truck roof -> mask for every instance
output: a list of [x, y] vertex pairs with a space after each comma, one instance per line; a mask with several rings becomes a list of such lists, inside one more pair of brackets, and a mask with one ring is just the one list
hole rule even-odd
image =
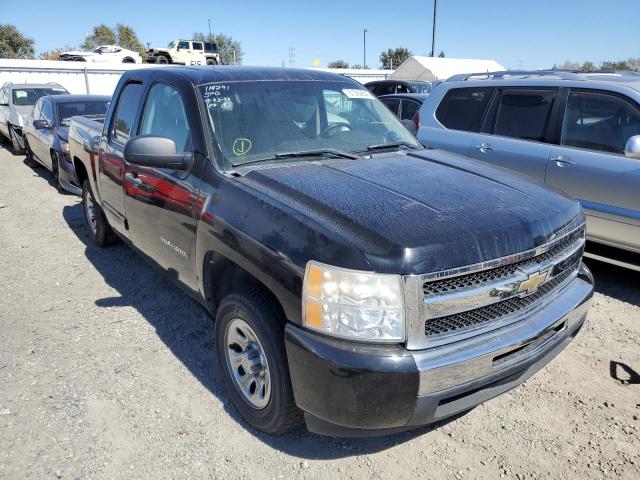
[[143, 77], [160, 72], [163, 74], [178, 75], [186, 78], [196, 85], [201, 85], [210, 83], [240, 81], [289, 80], [322, 81], [342, 81], [358, 85], [359, 83], [347, 77], [327, 72], [313, 70], [275, 67], [224, 66], [177, 66], [175, 67], [165, 67], [161, 69], [148, 69], [130, 70], [124, 75]]

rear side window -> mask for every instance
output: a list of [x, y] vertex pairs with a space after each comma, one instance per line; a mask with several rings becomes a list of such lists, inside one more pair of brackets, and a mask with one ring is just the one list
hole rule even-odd
[[402, 108], [400, 120], [412, 120], [415, 115], [419, 109], [421, 105], [417, 102], [409, 100], [402, 100]]
[[563, 121], [563, 127], [561, 141], [562, 145], [618, 154], [624, 154], [625, 144], [631, 136], [640, 135], [640, 112], [637, 107], [628, 101], [615, 95], [596, 92], [572, 91], [569, 95]]
[[493, 131], [495, 135], [541, 142], [545, 141], [545, 135], [556, 93], [555, 91], [545, 90], [508, 90], [503, 92], [498, 105]]
[[129, 83], [124, 88], [120, 95], [116, 109], [115, 122], [113, 126], [113, 139], [119, 143], [124, 145], [131, 135], [133, 124], [142, 93], [144, 87], [139, 83]]
[[385, 104], [397, 117], [399, 110], [400, 99], [389, 98], [385, 99], [380, 99], [384, 105]]
[[192, 42], [192, 48], [195, 50], [203, 50], [203, 44], [199, 42]]
[[436, 110], [436, 117], [446, 128], [465, 131], [474, 132], [478, 131], [481, 123], [484, 112], [487, 106], [493, 90], [492, 88], [483, 87], [481, 88], [465, 88], [451, 89], [445, 96]]

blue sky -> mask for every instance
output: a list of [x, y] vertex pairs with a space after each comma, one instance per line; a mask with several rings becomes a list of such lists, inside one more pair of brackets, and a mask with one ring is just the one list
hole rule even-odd
[[[427, 54], [431, 45], [432, 0], [413, 2], [379, 2], [352, 0], [297, 1], [287, 0], [266, 2], [249, 0], [221, 1], [188, 0], [183, 2], [172, 0], [86, 0], [82, 2], [65, 0], [0, 0], [0, 23], [13, 23], [23, 32], [35, 39], [37, 51], [78, 45], [97, 23], [113, 25], [119, 22], [131, 25], [145, 44], [164, 45], [174, 38], [191, 36], [194, 31], [208, 32], [207, 19], [211, 18], [213, 32], [225, 32], [243, 43], [246, 65], [281, 65], [282, 60], [289, 64], [289, 47], [295, 47], [295, 67], [311, 66], [315, 59], [323, 66], [337, 58], [352, 63], [363, 63], [363, 28], [367, 27], [367, 64], [376, 67], [379, 53], [386, 48], [403, 46], [418, 54]], [[444, 50], [448, 57], [493, 59], [509, 68], [531, 68], [548, 67], [566, 60], [581, 61], [588, 59], [597, 63], [604, 60], [640, 57], [640, 0], [439, 0], [436, 51]]]

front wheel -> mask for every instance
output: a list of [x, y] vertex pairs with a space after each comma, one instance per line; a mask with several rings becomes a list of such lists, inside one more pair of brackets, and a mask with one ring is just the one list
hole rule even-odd
[[57, 190], [61, 192], [64, 190], [61, 184], [60, 179], [60, 168], [58, 155], [52, 152], [51, 155], [52, 166], [52, 170], [54, 178], [54, 182]]
[[156, 63], [161, 64], [168, 64], [169, 62], [168, 58], [166, 56], [160, 55], [159, 55], [156, 60]]
[[85, 219], [89, 230], [89, 235], [92, 242], [99, 247], [104, 247], [112, 244], [117, 241], [117, 237], [111, 228], [101, 208], [96, 202], [88, 178], [83, 182], [82, 189], [82, 198], [83, 202]]
[[216, 340], [218, 361], [227, 391], [234, 405], [244, 419], [257, 429], [270, 434], [283, 434], [298, 425], [301, 419], [301, 414], [294, 401], [284, 343], [284, 330], [285, 320], [274, 301], [258, 288], [254, 288], [241, 293], [233, 293], [224, 298], [219, 307], [216, 319]]
[[34, 155], [25, 137], [25, 150], [26, 158], [25, 163], [27, 166], [32, 168], [37, 166], [37, 162], [35, 160]]
[[14, 155], [18, 155], [24, 153], [22, 148], [20, 146], [17, 139], [17, 135], [14, 129], [10, 126], [9, 127], [9, 135], [13, 153]]

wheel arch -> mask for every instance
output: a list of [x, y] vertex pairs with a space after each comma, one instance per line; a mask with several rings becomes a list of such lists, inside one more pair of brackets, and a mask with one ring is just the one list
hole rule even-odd
[[73, 161], [76, 177], [80, 186], [82, 186], [85, 180], [89, 178], [88, 173], [84, 164], [78, 157], [73, 157]]
[[[202, 269], [203, 281], [203, 292], [205, 301], [208, 308], [214, 316], [218, 306], [225, 296], [233, 292], [238, 293], [246, 289], [258, 289], [276, 305], [283, 317], [285, 317], [285, 311], [282, 303], [274, 291], [259, 279], [255, 276], [227, 257], [214, 251], [210, 251], [204, 256], [203, 271]], [[215, 280], [220, 278], [220, 282]]]

